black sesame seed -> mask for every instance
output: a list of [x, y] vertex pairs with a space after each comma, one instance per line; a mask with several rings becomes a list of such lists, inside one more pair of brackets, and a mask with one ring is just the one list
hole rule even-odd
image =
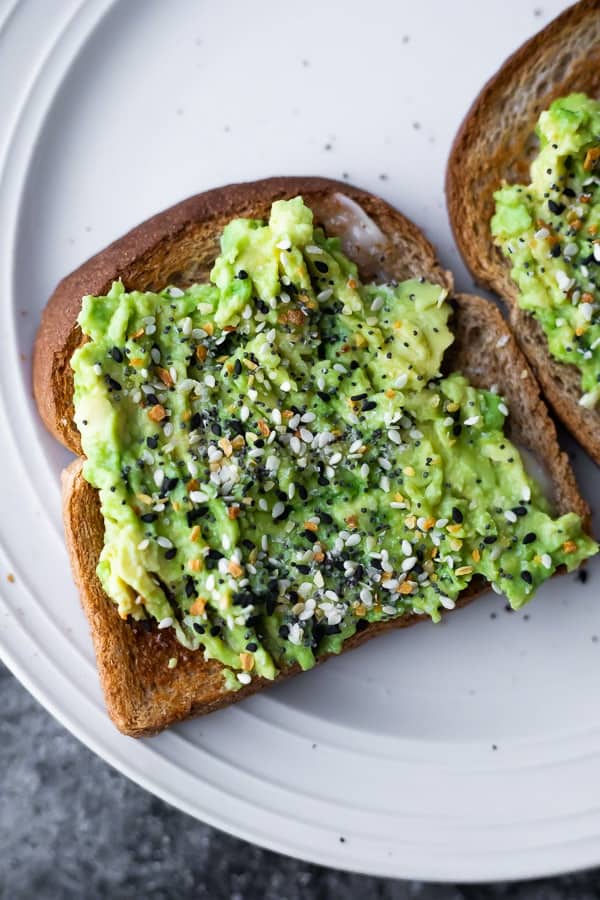
[[358, 619], [356, 623], [356, 630], [357, 632], [361, 632], [365, 630], [368, 626], [368, 620], [364, 619]]
[[240, 375], [242, 371], [242, 367], [241, 363], [239, 359], [236, 359], [234, 364], [233, 373], [236, 377]]
[[250, 652], [256, 652], [258, 648], [258, 644], [255, 642], [251, 642], [246, 645], [246, 650]]
[[308, 497], [308, 492], [305, 486], [301, 484], [297, 484], [297, 488], [299, 496], [302, 500], [306, 500]]
[[497, 540], [497, 536], [493, 535], [489, 535], [485, 537], [484, 536], [483, 542], [488, 545], [494, 544]]
[[210, 548], [207, 554], [207, 558], [215, 560], [219, 560], [219, 559], [223, 558], [223, 554], [219, 551], [213, 548]]
[[205, 627], [202, 625], [198, 623], [194, 623], [193, 626], [194, 630], [199, 634], [204, 634], [205, 632]]
[[364, 401], [361, 407], [362, 411], [368, 411], [372, 410], [376, 408], [377, 404], [375, 401]]
[[309, 542], [311, 543], [315, 543], [319, 540], [318, 539], [317, 535], [312, 531], [307, 529], [305, 530], [304, 531], [304, 535]]
[[328, 402], [330, 399], [330, 394], [327, 393], [323, 391], [317, 391], [317, 396], [324, 402]]
[[564, 203], [558, 203], [552, 200], [548, 200], [548, 205], [549, 209], [553, 214], [558, 215], [562, 214], [566, 208]]
[[452, 517], [453, 521], [457, 524], [461, 524], [463, 521], [463, 515], [457, 507], [452, 507]]
[[121, 384], [109, 375], [105, 375], [106, 384], [107, 384], [109, 392], [114, 391], [118, 392], [122, 390]]
[[522, 579], [528, 584], [532, 584], [532, 577], [531, 573], [527, 570], [523, 570], [520, 574]]
[[288, 626], [284, 624], [279, 627], [278, 632], [280, 637], [284, 639], [284, 640], [288, 638], [289, 634], [289, 628]]
[[248, 278], [248, 274], [245, 270], [241, 269], [237, 272], [237, 273], [236, 277], [241, 280], [244, 280]]
[[174, 547], [167, 549], [165, 553], [165, 558], [169, 560], [173, 559], [176, 555], [178, 550]]
[[522, 542], [523, 544], [527, 544], [532, 543], [536, 540], [537, 536], [534, 532], [529, 532], [523, 537]]
[[518, 507], [514, 507], [512, 511], [518, 516], [521, 517], [527, 515], [527, 508], [524, 506], [516, 506]]
[[329, 269], [328, 264], [320, 260], [316, 260], [314, 264], [315, 264], [316, 269], [320, 272], [324, 274], [328, 272]]
[[176, 487], [180, 480], [176, 477], [171, 477], [166, 479], [163, 486], [162, 493], [169, 493], [173, 491]]
[[148, 436], [146, 439], [147, 446], [151, 449], [156, 449], [158, 445], [158, 438], [157, 434], [152, 436]]
[[110, 354], [114, 361], [118, 363], [123, 363], [123, 353], [119, 348], [115, 346], [110, 350]]
[[157, 518], [158, 517], [156, 513], [148, 513], [144, 514], [140, 517], [142, 521], [146, 523], [150, 523], [154, 522]]
[[210, 628], [210, 635], [214, 637], [216, 637], [220, 635], [221, 631], [221, 627], [219, 625], [215, 625]]

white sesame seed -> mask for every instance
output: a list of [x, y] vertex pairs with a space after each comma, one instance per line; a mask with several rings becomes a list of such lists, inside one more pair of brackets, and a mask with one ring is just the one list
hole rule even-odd
[[241, 684], [246, 685], [250, 684], [252, 680], [250, 673], [244, 672], [238, 672], [237, 675], [237, 679]]
[[505, 416], [509, 416], [509, 411], [507, 407], [504, 403], [499, 403], [498, 406], [499, 411]]
[[153, 324], [149, 324], [151, 325], [147, 325], [145, 329], [146, 335], [150, 336], [156, 332], [156, 326]]
[[403, 560], [401, 568], [403, 572], [408, 572], [413, 568], [417, 561], [417, 556], [410, 556]]
[[314, 437], [311, 431], [303, 427], [300, 430], [300, 436], [304, 442], [308, 444], [312, 443]]
[[151, 350], [151, 355], [152, 361], [156, 364], [160, 363], [161, 358], [161, 354], [159, 349], [157, 347], [153, 347]]
[[398, 579], [389, 579], [382, 583], [382, 589], [389, 591], [394, 591], [398, 588], [400, 583]]
[[392, 464], [389, 460], [384, 457], [379, 457], [378, 460], [379, 465], [386, 471], [388, 471], [392, 469]]
[[511, 510], [507, 510], [503, 513], [505, 517], [509, 522], [514, 523], [517, 521], [517, 517], [515, 513]]
[[395, 388], [400, 389], [404, 388], [406, 386], [408, 379], [408, 374], [403, 373], [396, 379], [393, 385]]
[[467, 426], [472, 426], [477, 424], [480, 420], [480, 416], [476, 415], [477, 416], [472, 416], [464, 420], [464, 425]]
[[284, 238], [277, 243], [276, 246], [279, 249], [287, 251], [287, 250], [291, 249], [292, 244], [289, 238]]
[[360, 470], [360, 474], [364, 481], [368, 478], [369, 474], [369, 468], [368, 464], [364, 463], [361, 467]]
[[316, 245], [307, 245], [305, 249], [306, 249], [306, 252], [312, 255], [319, 255], [323, 253], [323, 249]]
[[167, 538], [163, 536], [158, 536], [157, 541], [158, 545], [165, 549], [169, 549], [173, 547], [173, 543]]
[[282, 418], [281, 411], [276, 408], [272, 410], [271, 417], [273, 423], [277, 426], [282, 424]]
[[358, 452], [363, 445], [363, 443], [362, 439], [358, 439], [353, 442], [350, 446], [348, 452], [351, 454]]
[[171, 627], [173, 625], [173, 621], [172, 617], [167, 617], [159, 621], [157, 628], [161, 630]]
[[542, 563], [542, 564], [546, 569], [550, 569], [552, 566], [552, 560], [550, 555], [546, 553], [543, 553], [540, 558]]
[[440, 602], [445, 609], [450, 610], [455, 608], [456, 604], [454, 600], [444, 595], [440, 595], [439, 598]]
[[407, 539], [403, 539], [401, 546], [403, 554], [407, 557], [411, 555], [412, 551], [412, 545]]
[[324, 302], [332, 296], [333, 290], [330, 288], [324, 290], [318, 294], [316, 299], [320, 302]]
[[379, 484], [380, 488], [384, 493], [388, 493], [391, 487], [389, 479], [387, 475], [383, 475], [380, 479]]
[[283, 514], [285, 510], [285, 505], [281, 500], [275, 503], [272, 509], [272, 518], [275, 519], [279, 518]]
[[144, 539], [138, 544], [137, 549], [142, 551], [146, 549], [149, 545], [149, 539], [145, 538], [147, 539]]
[[596, 242], [595, 242], [593, 246], [593, 252], [595, 261], [600, 262], [600, 244]]
[[205, 385], [211, 388], [215, 387], [216, 383], [215, 379], [213, 375], [209, 373], [205, 375], [204, 380]]
[[345, 543], [347, 547], [357, 546], [361, 542], [362, 536], [358, 533], [353, 533], [346, 539]]
[[190, 491], [189, 496], [190, 500], [194, 503], [200, 503], [208, 501], [208, 496], [204, 493], [200, 491]]
[[574, 279], [569, 277], [562, 269], [557, 270], [555, 277], [557, 284], [560, 290], [565, 293], [568, 292], [574, 283]]
[[403, 442], [400, 433], [395, 429], [390, 429], [387, 434], [390, 441], [391, 441], [397, 445], [399, 445]]
[[280, 386], [281, 391], [285, 392], [286, 393], [291, 391], [291, 384], [290, 382], [286, 380], [286, 381], [282, 382]]
[[531, 498], [531, 490], [529, 486], [530, 485], [526, 485], [523, 489], [522, 495], [523, 494], [522, 498], [524, 502], [528, 502]]

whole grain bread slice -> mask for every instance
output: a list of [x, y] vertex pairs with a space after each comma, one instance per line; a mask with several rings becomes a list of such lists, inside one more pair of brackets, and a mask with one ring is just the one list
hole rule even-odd
[[530, 163], [538, 148], [534, 131], [539, 115], [555, 98], [580, 90], [600, 99], [600, 0], [583, 0], [568, 9], [516, 51], [484, 87], [470, 108], [455, 138], [448, 162], [446, 181], [447, 206], [456, 242], [467, 265], [477, 282], [499, 294], [507, 303], [511, 326], [541, 385], [545, 396], [561, 420], [596, 462], [600, 465], [600, 409], [589, 410], [578, 404], [581, 396], [580, 373], [576, 367], [558, 362], [551, 356], [543, 330], [535, 318], [518, 307], [518, 290], [510, 276], [510, 265], [491, 239], [490, 220], [494, 211], [493, 195], [502, 183], [528, 183]]
[[[183, 286], [206, 276], [218, 251], [218, 238], [225, 223], [238, 215], [267, 218], [272, 201], [301, 194], [329, 234], [340, 234], [347, 253], [357, 261], [363, 279], [424, 277], [451, 289], [452, 277], [439, 266], [432, 246], [417, 227], [381, 199], [346, 184], [318, 178], [275, 178], [227, 187], [196, 196], [150, 219], [90, 260], [59, 284], [44, 314], [35, 349], [34, 382], [36, 401], [47, 427], [68, 447], [81, 455], [78, 433], [72, 421], [72, 375], [69, 363], [72, 352], [84, 339], [75, 322], [84, 293], [105, 293], [114, 279], [122, 278], [127, 288], [159, 289], [170, 283]], [[236, 693], [224, 689], [220, 663], [184, 649], [168, 629], [159, 631], [155, 626], [120, 620], [115, 605], [103, 590], [94, 570], [103, 545], [103, 525], [98, 494], [82, 477], [82, 459], [78, 459], [63, 472], [64, 523], [73, 572], [90, 625], [108, 711], [120, 731], [133, 736], [153, 735], [174, 722], [223, 707], [273, 683], [257, 678]], [[444, 363], [449, 370], [460, 370], [477, 386], [497, 385], [510, 404], [509, 430], [514, 441], [531, 451], [546, 474], [556, 512], [576, 511], [589, 527], [589, 509], [579, 493], [567, 456], [559, 450], [554, 426], [540, 395], [538, 385], [498, 309], [478, 297], [455, 295], [453, 325], [456, 340]], [[371, 625], [345, 642], [346, 651], [391, 628], [406, 627], [424, 618], [411, 613], [391, 622]], [[458, 606], [464, 606], [486, 587], [482, 579], [476, 579], [460, 597]], [[299, 672], [295, 666], [281, 674], [277, 681]], [[168, 659], [178, 657], [177, 668], [168, 669]]]

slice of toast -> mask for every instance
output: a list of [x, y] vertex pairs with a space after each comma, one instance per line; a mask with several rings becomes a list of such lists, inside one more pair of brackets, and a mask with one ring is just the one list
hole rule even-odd
[[[34, 360], [34, 390], [40, 412], [48, 428], [68, 447], [81, 455], [79, 436], [73, 421], [71, 355], [84, 338], [75, 322], [84, 293], [105, 294], [114, 279], [121, 278], [128, 289], [160, 289], [169, 284], [184, 286], [206, 277], [218, 250], [218, 239], [225, 223], [235, 216], [267, 218], [273, 200], [301, 195], [328, 233], [341, 235], [345, 251], [358, 262], [363, 279], [423, 277], [451, 288], [451, 276], [440, 267], [432, 247], [417, 227], [381, 199], [346, 184], [318, 178], [277, 178], [231, 186], [198, 195], [152, 218], [97, 255], [60, 283], [45, 310], [36, 345]], [[104, 592], [94, 572], [103, 543], [103, 524], [97, 492], [83, 478], [80, 458], [63, 473], [64, 521], [73, 571], [90, 624], [108, 710], [118, 729], [136, 737], [156, 733], [173, 722], [212, 711], [274, 683], [258, 678], [235, 693], [225, 690], [218, 661], [205, 661], [200, 651], [186, 652], [169, 629], [120, 620], [115, 605]], [[461, 370], [477, 387], [496, 384], [510, 406], [509, 430], [514, 441], [530, 450], [546, 474], [557, 513], [573, 511], [581, 515], [589, 529], [589, 509], [580, 495], [567, 456], [559, 450], [555, 429], [540, 395], [538, 385], [499, 311], [491, 304], [474, 296], [456, 295], [453, 330], [457, 339], [444, 360], [448, 370]], [[389, 622], [373, 624], [344, 643], [345, 651], [384, 631], [421, 621], [424, 617], [410, 614]], [[466, 604], [486, 587], [480, 578], [461, 595], [458, 606]], [[281, 674], [277, 680], [299, 672], [295, 666]], [[177, 655], [179, 665], [169, 670], [168, 659]]]
[[600, 410], [581, 407], [580, 372], [576, 367], [559, 362], [550, 355], [545, 334], [536, 319], [518, 306], [518, 288], [511, 278], [509, 263], [492, 241], [489, 223], [494, 211], [493, 195], [502, 183], [528, 183], [530, 163], [538, 148], [534, 131], [539, 115], [557, 98], [578, 90], [600, 99], [600, 0], [583, 0], [568, 9], [514, 53], [484, 87], [470, 108], [455, 138], [448, 163], [446, 178], [447, 205], [454, 236], [466, 264], [477, 282], [494, 291], [506, 301], [513, 330], [539, 381], [546, 397], [560, 419], [596, 462], [600, 465]]

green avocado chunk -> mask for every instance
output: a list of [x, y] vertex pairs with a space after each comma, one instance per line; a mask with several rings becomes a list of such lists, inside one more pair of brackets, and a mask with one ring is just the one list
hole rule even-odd
[[100, 493], [106, 540], [96, 572], [123, 617], [155, 619], [159, 628], [174, 628], [181, 644], [223, 662], [227, 687], [238, 688], [258, 675], [271, 679], [294, 662], [308, 670], [323, 654], [339, 652], [346, 639], [369, 624], [414, 612], [438, 621], [475, 576], [483, 576], [517, 608], [560, 566], [574, 567], [597, 550], [575, 513], [555, 518], [548, 502], [503, 431], [508, 410], [498, 393], [473, 388], [460, 373], [441, 377], [442, 358], [454, 338], [448, 326], [451, 308], [441, 287], [417, 280], [397, 284], [363, 285], [338, 241], [312, 225], [312, 212], [300, 199], [274, 202], [269, 223], [239, 219], [227, 225], [209, 283], [154, 292], [127, 292], [118, 281], [105, 297], [85, 296], [78, 323], [89, 340], [73, 354], [76, 420], [86, 457], [84, 476]]
[[552, 355], [561, 362], [575, 365], [581, 371], [582, 405], [593, 409], [600, 398], [600, 319], [598, 297], [600, 272], [600, 103], [582, 94], [573, 94], [555, 101], [541, 114], [537, 128], [540, 143], [539, 152], [531, 166], [531, 183], [527, 185], [506, 185], [495, 193], [496, 209], [491, 221], [492, 236], [511, 264], [511, 275], [520, 290], [519, 305], [533, 314], [542, 326]]

